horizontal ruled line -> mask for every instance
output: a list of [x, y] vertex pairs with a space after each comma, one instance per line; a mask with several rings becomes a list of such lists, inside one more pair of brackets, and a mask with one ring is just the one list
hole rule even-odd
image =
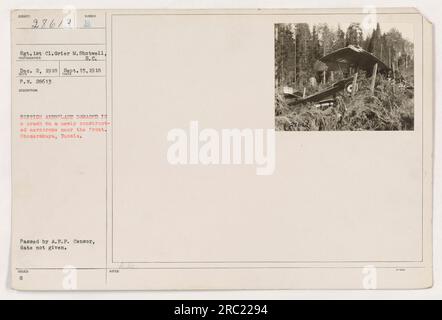
[[34, 59], [19, 59], [15, 61], [18, 62], [39, 62], [65, 62], [63, 61], [70, 62], [103, 62], [107, 60], [72, 60], [67, 59], [63, 60], [52, 60]]
[[62, 27], [50, 28], [41, 28], [23, 27], [18, 27], [15, 29], [22, 30], [72, 30], [72, 31], [80, 29], [83, 30], [92, 30], [101, 29], [105, 29], [105, 27], [78, 27], [66, 28]]
[[83, 78], [92, 77], [96, 78], [101, 77], [105, 77], [105, 75], [88, 76], [76, 75], [61, 75], [59, 76], [17, 76], [17, 78], [70, 78], [79, 77]]
[[14, 45], [18, 45], [22, 46], [26, 45], [33, 46], [53, 45], [53, 46], [62, 45], [67, 45], [71, 46], [80, 45], [106, 45], [103, 43], [17, 43]]
[[[55, 270], [102, 270], [112, 269], [127, 270], [135, 270], [154, 269], [158, 270], [167, 269], [179, 270], [194, 269], [200, 270], [209, 269], [363, 269], [365, 266], [280, 266], [276, 267], [260, 266], [247, 266], [243, 267], [110, 267], [106, 268], [102, 267], [80, 267], [76, 268], [48, 267], [29, 267], [31, 268], [19, 267], [15, 268], [16, 271], [25, 270], [42, 270], [46, 271]], [[427, 267], [421, 266], [378, 266], [377, 269], [424, 269]]]

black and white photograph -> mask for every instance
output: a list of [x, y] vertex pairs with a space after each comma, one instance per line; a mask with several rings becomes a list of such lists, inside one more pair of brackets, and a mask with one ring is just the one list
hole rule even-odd
[[157, 0], [113, 1], [109, 7], [97, 0], [50, 1], [6, 0], [0, 1], [0, 84], [0, 182], [0, 300], [153, 300], [143, 312], [158, 319], [218, 319], [223, 317], [281, 319], [298, 311], [295, 302], [306, 300], [381, 300], [440, 299], [442, 295], [442, 180], [441, 107], [441, 58], [442, 6], [432, 0], [372, 1], [262, 1], [172, 1], [166, 5]]
[[309, 24], [305, 23], [293, 23], [275, 24], [275, 127], [278, 131], [414, 131], [414, 58], [413, 29], [410, 24], [377, 23], [367, 27], [360, 23], [344, 23], [340, 24], [326, 23]]

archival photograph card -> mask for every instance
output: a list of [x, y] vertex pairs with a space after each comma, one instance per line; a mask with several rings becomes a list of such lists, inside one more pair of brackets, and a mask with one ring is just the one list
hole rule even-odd
[[180, 290], [277, 289], [419, 289], [432, 287], [433, 35], [432, 24], [416, 10], [408, 8], [252, 10], [86, 10], [71, 8], [56, 10], [16, 10], [11, 12], [12, 51], [12, 204], [11, 287], [18, 290]]

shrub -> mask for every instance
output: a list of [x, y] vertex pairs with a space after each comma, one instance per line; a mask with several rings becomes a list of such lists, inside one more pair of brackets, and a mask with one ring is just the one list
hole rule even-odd
[[276, 130], [292, 131], [333, 130], [345, 130], [349, 131], [362, 130], [414, 130], [414, 110], [413, 95], [412, 91], [403, 86], [397, 84], [380, 76], [377, 80], [374, 96], [369, 89], [371, 80], [364, 77], [360, 80], [359, 85], [360, 90], [352, 97], [344, 94], [337, 97], [337, 106], [322, 110], [310, 103], [293, 107], [288, 106], [281, 95], [277, 94], [275, 98], [276, 102], [275, 117], [275, 122]]

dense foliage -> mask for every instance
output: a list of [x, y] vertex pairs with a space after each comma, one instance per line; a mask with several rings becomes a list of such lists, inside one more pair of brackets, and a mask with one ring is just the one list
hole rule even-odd
[[[350, 24], [345, 33], [339, 26], [335, 29], [331, 28], [326, 24], [322, 24], [310, 26], [306, 22], [298, 24], [276, 24], [275, 29], [275, 75], [277, 88], [288, 84], [300, 90], [307, 86], [311, 77], [316, 77], [319, 82], [323, 82], [323, 71], [317, 65], [318, 59], [331, 52], [349, 45], [359, 46], [372, 53], [383, 61], [386, 65], [399, 71], [413, 68], [413, 44], [408, 40], [403, 38], [401, 33], [396, 29], [392, 29], [383, 34], [379, 23], [371, 35], [364, 38], [361, 26], [356, 23]], [[326, 72], [326, 81], [335, 80], [330, 77], [330, 72]], [[333, 77], [340, 77], [336, 73]]]
[[[414, 126], [413, 81], [413, 67], [414, 63], [413, 44], [402, 36], [398, 30], [392, 29], [385, 33], [382, 33], [379, 23], [370, 35], [364, 37], [360, 24], [352, 23], [345, 32], [339, 27], [332, 29], [326, 24], [315, 25], [311, 27], [307, 24], [300, 24], [278, 24], [275, 29], [275, 101], [276, 129], [289, 131], [300, 130], [413, 130]], [[319, 92], [344, 76], [348, 76], [348, 70], [330, 72], [318, 59], [331, 52], [349, 45], [358, 46], [372, 53], [384, 62], [394, 73], [396, 79], [388, 78], [386, 74], [379, 74], [376, 80], [374, 95], [370, 90], [371, 79], [365, 77], [365, 73], [360, 71], [359, 80], [359, 89], [353, 97], [343, 92], [338, 95], [336, 105], [327, 109], [319, 108], [313, 103], [309, 103], [293, 106], [289, 106], [285, 100], [282, 88], [288, 86], [301, 93], [309, 95]]]

